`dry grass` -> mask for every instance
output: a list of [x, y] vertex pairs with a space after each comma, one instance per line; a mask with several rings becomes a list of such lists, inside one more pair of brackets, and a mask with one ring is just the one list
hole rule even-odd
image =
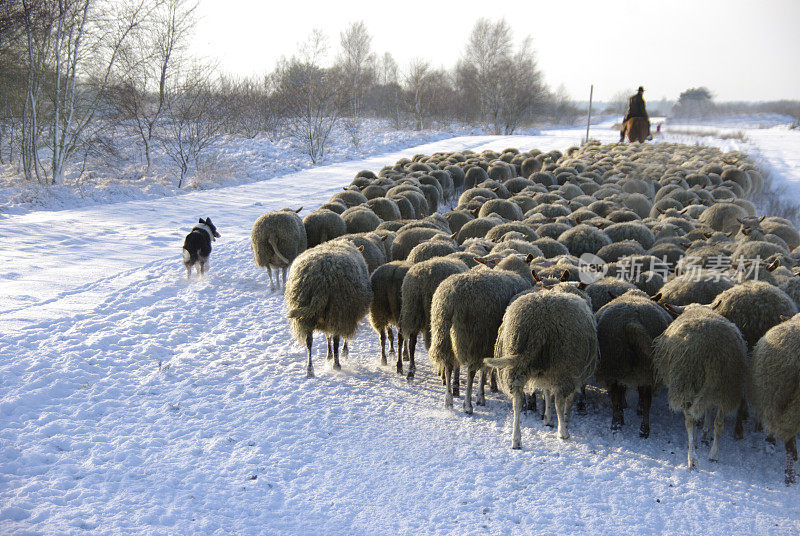
[[725, 140], [734, 139], [744, 142], [749, 141], [745, 134], [742, 130], [733, 131], [702, 127], [694, 128], [671, 127], [666, 125], [662, 127], [662, 132], [665, 134], [671, 134], [686, 135], [704, 137], [712, 137]]

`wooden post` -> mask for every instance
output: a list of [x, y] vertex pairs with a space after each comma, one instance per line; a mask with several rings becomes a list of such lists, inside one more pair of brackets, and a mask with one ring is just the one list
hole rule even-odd
[[589, 139], [589, 134], [591, 118], [592, 105], [593, 89], [593, 83], [590, 87], [590, 95], [588, 111], [587, 127], [586, 134], [585, 143], [588, 143]]

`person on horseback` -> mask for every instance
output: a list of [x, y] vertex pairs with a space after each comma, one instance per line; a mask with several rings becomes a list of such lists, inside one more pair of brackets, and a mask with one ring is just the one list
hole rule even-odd
[[629, 99], [626, 114], [622, 122], [620, 142], [624, 140], [626, 129], [625, 125], [628, 120], [635, 117], [644, 117], [648, 122], [648, 129], [649, 127], [649, 118], [647, 113], [643, 96], [644, 88], [640, 86], [636, 94], [631, 96]]

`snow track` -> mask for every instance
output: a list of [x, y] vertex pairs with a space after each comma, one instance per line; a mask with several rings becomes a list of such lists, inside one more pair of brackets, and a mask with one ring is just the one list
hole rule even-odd
[[[361, 169], [376, 169], [405, 155], [464, 147], [565, 148], [579, 140], [578, 130], [546, 137], [453, 139], [366, 161], [320, 168], [253, 185], [187, 195], [156, 202], [134, 202], [62, 212], [31, 214], [2, 220], [3, 244], [0, 362], [0, 534], [258, 534], [281, 535], [312, 534], [800, 534], [797, 490], [783, 487], [783, 453], [765, 454], [762, 435], [749, 432], [741, 443], [732, 441], [732, 422], [726, 423], [719, 464], [706, 461], [707, 447], [700, 445], [700, 471], [686, 472], [686, 438], [682, 417], [669, 411], [663, 395], [654, 401], [651, 438], [639, 439], [633, 399], [622, 432], [610, 433], [610, 410], [604, 394], [589, 390], [589, 415], [573, 417], [570, 440], [562, 441], [533, 414], [523, 417], [523, 450], [510, 450], [510, 403], [496, 394], [470, 416], [443, 407], [444, 390], [423, 353], [414, 384], [379, 364], [377, 336], [364, 324], [340, 373], [325, 366], [323, 339], [315, 337], [316, 379], [305, 379], [304, 351], [289, 339], [282, 296], [269, 292], [266, 275], [254, 266], [249, 249], [250, 225], [260, 213], [286, 206], [317, 207]], [[223, 235], [214, 249], [210, 274], [187, 283], [177, 249], [194, 218], [210, 215]]]

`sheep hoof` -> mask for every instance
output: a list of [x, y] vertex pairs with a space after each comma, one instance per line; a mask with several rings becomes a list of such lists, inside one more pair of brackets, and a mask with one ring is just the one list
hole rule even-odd
[[476, 400], [476, 405], [481, 406], [486, 406], [486, 402], [485, 398], [479, 397]]
[[575, 411], [577, 415], [585, 416], [588, 412], [587, 411], [586, 403], [582, 401], [581, 401], [576, 404], [576, 408]]
[[710, 462], [718, 462], [718, 458], [719, 458], [718, 454], [710, 454], [708, 459], [709, 459]]
[[691, 458], [688, 463], [687, 468], [688, 471], [692, 471], [697, 469], [697, 461], [695, 458]]
[[736, 440], [741, 440], [745, 437], [744, 436], [743, 428], [737, 426], [737, 427], [734, 431], [733, 438]]
[[775, 453], [776, 447], [775, 443], [774, 443], [767, 441], [767, 442], [764, 447], [764, 449], [765, 453], [770, 454], [770, 455]]
[[388, 364], [388, 362], [385, 356], [382, 356], [381, 359], [381, 366], [387, 366]]
[[314, 372], [312, 367], [310, 365], [307, 369], [307, 378], [313, 378], [314, 376]]
[[409, 367], [409, 370], [407, 376], [407, 380], [410, 381], [414, 379], [415, 375], [415, 367]]
[[642, 425], [640, 428], [639, 434], [641, 438], [649, 438], [650, 433], [650, 429], [649, 426]]
[[617, 432], [622, 430], [623, 424], [619, 422], [613, 422], [611, 426], [612, 433], [613, 432]]
[[559, 435], [560, 439], [565, 440], [569, 439], [570, 438], [570, 434], [567, 432], [559, 432]]
[[704, 436], [702, 437], [701, 438], [701, 443], [705, 446], [709, 446], [711, 442], [709, 437]]
[[341, 370], [341, 366], [339, 363], [335, 363], [332, 365], [332, 369], [337, 371]]
[[398, 374], [403, 374], [403, 367], [401, 362], [398, 362], [396, 368], [397, 375]]
[[555, 427], [553, 422], [545, 422], [545, 426], [550, 428], [554, 428]]
[[511, 448], [514, 450], [521, 450], [521, 446], [520, 442], [512, 442], [512, 444]]
[[787, 469], [785, 473], [785, 485], [787, 486], [791, 486], [791, 485], [796, 483], [796, 478], [794, 472], [791, 470]]

